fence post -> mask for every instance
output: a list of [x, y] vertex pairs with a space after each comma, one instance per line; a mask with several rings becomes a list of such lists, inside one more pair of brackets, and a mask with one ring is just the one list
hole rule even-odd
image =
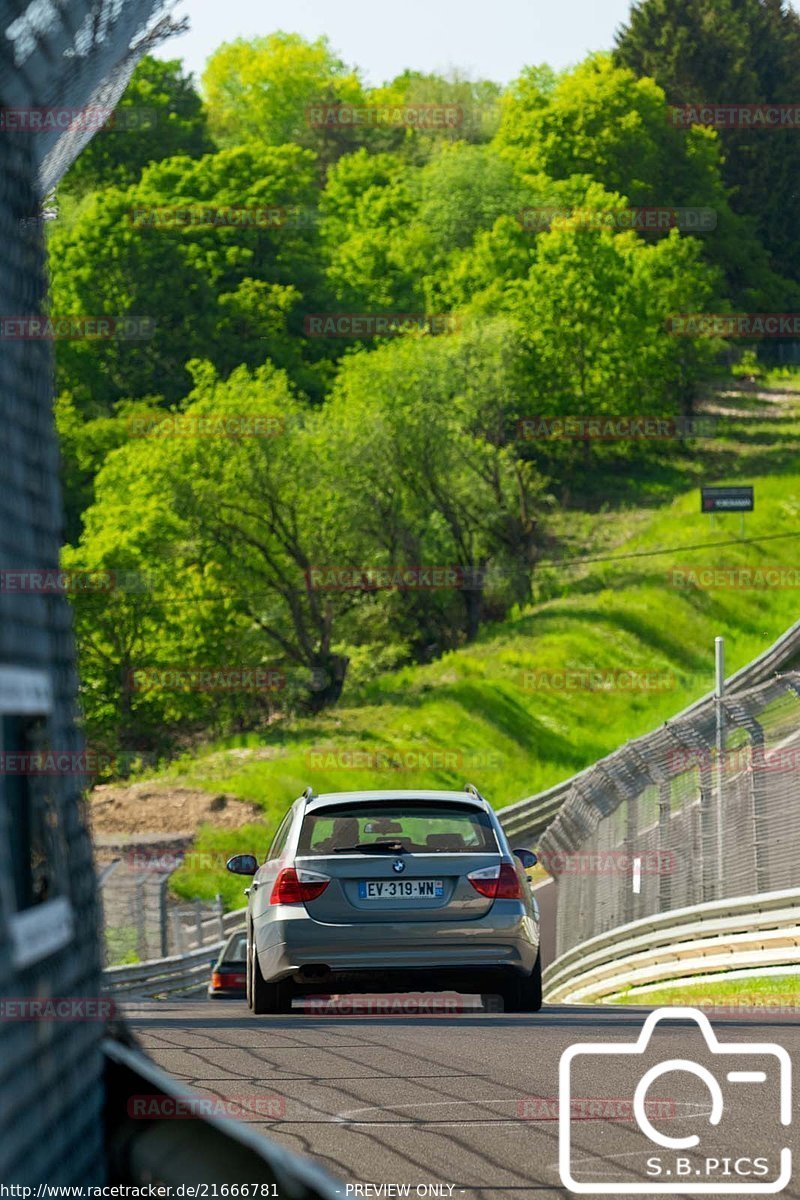
[[766, 799], [766, 780], [765, 737], [763, 727], [755, 718], [750, 718], [749, 731], [752, 743], [750, 781], [754, 836], [756, 882], [756, 892], [766, 892], [771, 890], [768, 849], [770, 833]]
[[700, 766], [700, 844], [702, 890], [699, 902], [713, 901], [717, 896], [717, 873], [715, 861], [716, 835], [716, 826], [714, 806], [714, 791], [713, 772], [709, 757], [703, 756]]
[[174, 948], [177, 954], [182, 955], [184, 952], [184, 938], [183, 927], [180, 914], [177, 910], [173, 909], [171, 914], [173, 931]]
[[724, 895], [724, 813], [723, 809], [725, 728], [725, 714], [723, 700], [725, 689], [725, 645], [724, 638], [718, 636], [715, 640], [715, 668], [716, 672], [715, 689], [716, 756], [715, 765], [716, 787], [716, 847], [717, 869], [717, 898], [722, 899]]
[[220, 940], [224, 940], [225, 934], [225, 930], [223, 910], [223, 903], [221, 894], [217, 894], [215, 898], [215, 908], [218, 921], [219, 936]]
[[159, 881], [159, 892], [158, 899], [161, 957], [167, 957], [169, 953], [169, 945], [167, 914], [167, 891], [169, 883], [169, 874]]
[[[623, 800], [626, 807], [625, 815], [626, 827], [624, 844], [627, 860], [631, 861], [635, 853], [638, 836], [638, 794], [637, 796]], [[623, 923], [629, 923], [635, 919], [636, 907], [636, 900], [633, 890], [632, 878], [626, 876], [624, 888], [623, 917]]]
[[194, 910], [197, 935], [197, 942], [198, 948], [204, 944], [204, 940], [202, 918], [202, 909], [200, 900], [194, 900]]
[[146, 960], [148, 956], [147, 950], [144, 878], [137, 878], [135, 886], [135, 895], [137, 951], [140, 960]]
[[103, 969], [108, 966], [108, 925], [105, 908], [105, 896], [104, 892], [105, 884], [121, 862], [121, 858], [117, 857], [101, 871], [97, 879], [98, 914], [99, 926], [102, 933], [101, 942], [101, 956]]
[[[667, 779], [662, 779], [658, 785], [658, 867], [659, 871], [658, 888], [658, 908], [659, 912], [669, 911], [672, 906], [672, 887], [671, 870], [664, 870], [664, 865], [669, 837], [669, 829], [671, 817], [671, 782]], [[673, 854], [670, 848], [668, 853]]]

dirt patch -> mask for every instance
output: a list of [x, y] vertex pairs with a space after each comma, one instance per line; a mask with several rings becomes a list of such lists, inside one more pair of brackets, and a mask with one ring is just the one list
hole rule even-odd
[[130, 834], [163, 833], [193, 833], [200, 824], [207, 823], [219, 828], [233, 829], [249, 822], [261, 820], [262, 814], [259, 808], [225, 793], [216, 793], [176, 786], [158, 785], [145, 781], [126, 786], [115, 784], [99, 785], [90, 795], [89, 810], [93, 834], [100, 835], [121, 833]]

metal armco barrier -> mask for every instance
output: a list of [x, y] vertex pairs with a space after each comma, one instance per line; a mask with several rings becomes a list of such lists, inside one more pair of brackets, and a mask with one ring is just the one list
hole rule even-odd
[[701, 980], [727, 972], [793, 966], [800, 970], [800, 888], [761, 895], [747, 896], [676, 910], [627, 924], [576, 945], [544, 970], [545, 1002], [573, 1004], [615, 999], [629, 989], [670, 984], [673, 980], [692, 977]]
[[[201, 989], [209, 979], [209, 963], [218, 954], [224, 942], [218, 941], [200, 947], [183, 955], [176, 955], [129, 965], [107, 968], [103, 973], [103, 985], [105, 992], [132, 997], [149, 997], [191, 992]], [[245, 909], [227, 913], [223, 919], [226, 937], [240, 928], [244, 930]]]

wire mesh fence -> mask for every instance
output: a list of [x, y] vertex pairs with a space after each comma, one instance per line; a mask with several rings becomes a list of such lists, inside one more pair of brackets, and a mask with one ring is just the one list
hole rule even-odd
[[224, 906], [220, 895], [209, 903], [200, 900], [180, 901], [169, 890], [171, 875], [183, 857], [178, 849], [160, 856], [139, 845], [133, 852], [126, 846], [116, 847], [101, 843], [96, 848], [98, 883], [102, 900], [104, 952], [104, 966], [109, 967], [150, 960], [187, 952], [219, 941], [225, 937]]
[[593, 936], [638, 919], [703, 902], [800, 887], [800, 672], [792, 671], [737, 695], [711, 700], [648, 735], [629, 742], [572, 783], [559, 814], [541, 838], [539, 852], [542, 863], [558, 882], [556, 953], [561, 954]]

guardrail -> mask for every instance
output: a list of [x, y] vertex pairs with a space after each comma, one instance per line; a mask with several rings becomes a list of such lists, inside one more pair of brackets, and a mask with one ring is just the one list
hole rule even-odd
[[601, 1000], [611, 1001], [630, 989], [667, 984], [680, 978], [718, 976], [727, 972], [778, 967], [800, 967], [800, 888], [718, 901], [663, 913], [624, 925], [575, 946], [544, 970], [543, 984], [546, 1003], [589, 1003]]
[[[106, 968], [103, 973], [104, 988], [111, 993], [145, 997], [192, 992], [201, 989], [208, 980], [210, 960], [218, 954], [224, 943], [220, 940], [200, 947], [187, 953], [133, 964]], [[240, 928], [244, 931], [244, 908], [224, 915], [222, 919], [226, 937]]]
[[[546, 790], [497, 811], [507, 836], [536, 839], [557, 815], [564, 800], [575, 784], [579, 784], [594, 768], [594, 763], [572, 777]], [[777, 671], [790, 665], [795, 658], [800, 658], [800, 621], [798, 621], [760, 656], [732, 675], [726, 682], [726, 696], [731, 696], [769, 681]], [[675, 716], [673, 720], [678, 721], [686, 719], [713, 700], [715, 693], [711, 691]]]

